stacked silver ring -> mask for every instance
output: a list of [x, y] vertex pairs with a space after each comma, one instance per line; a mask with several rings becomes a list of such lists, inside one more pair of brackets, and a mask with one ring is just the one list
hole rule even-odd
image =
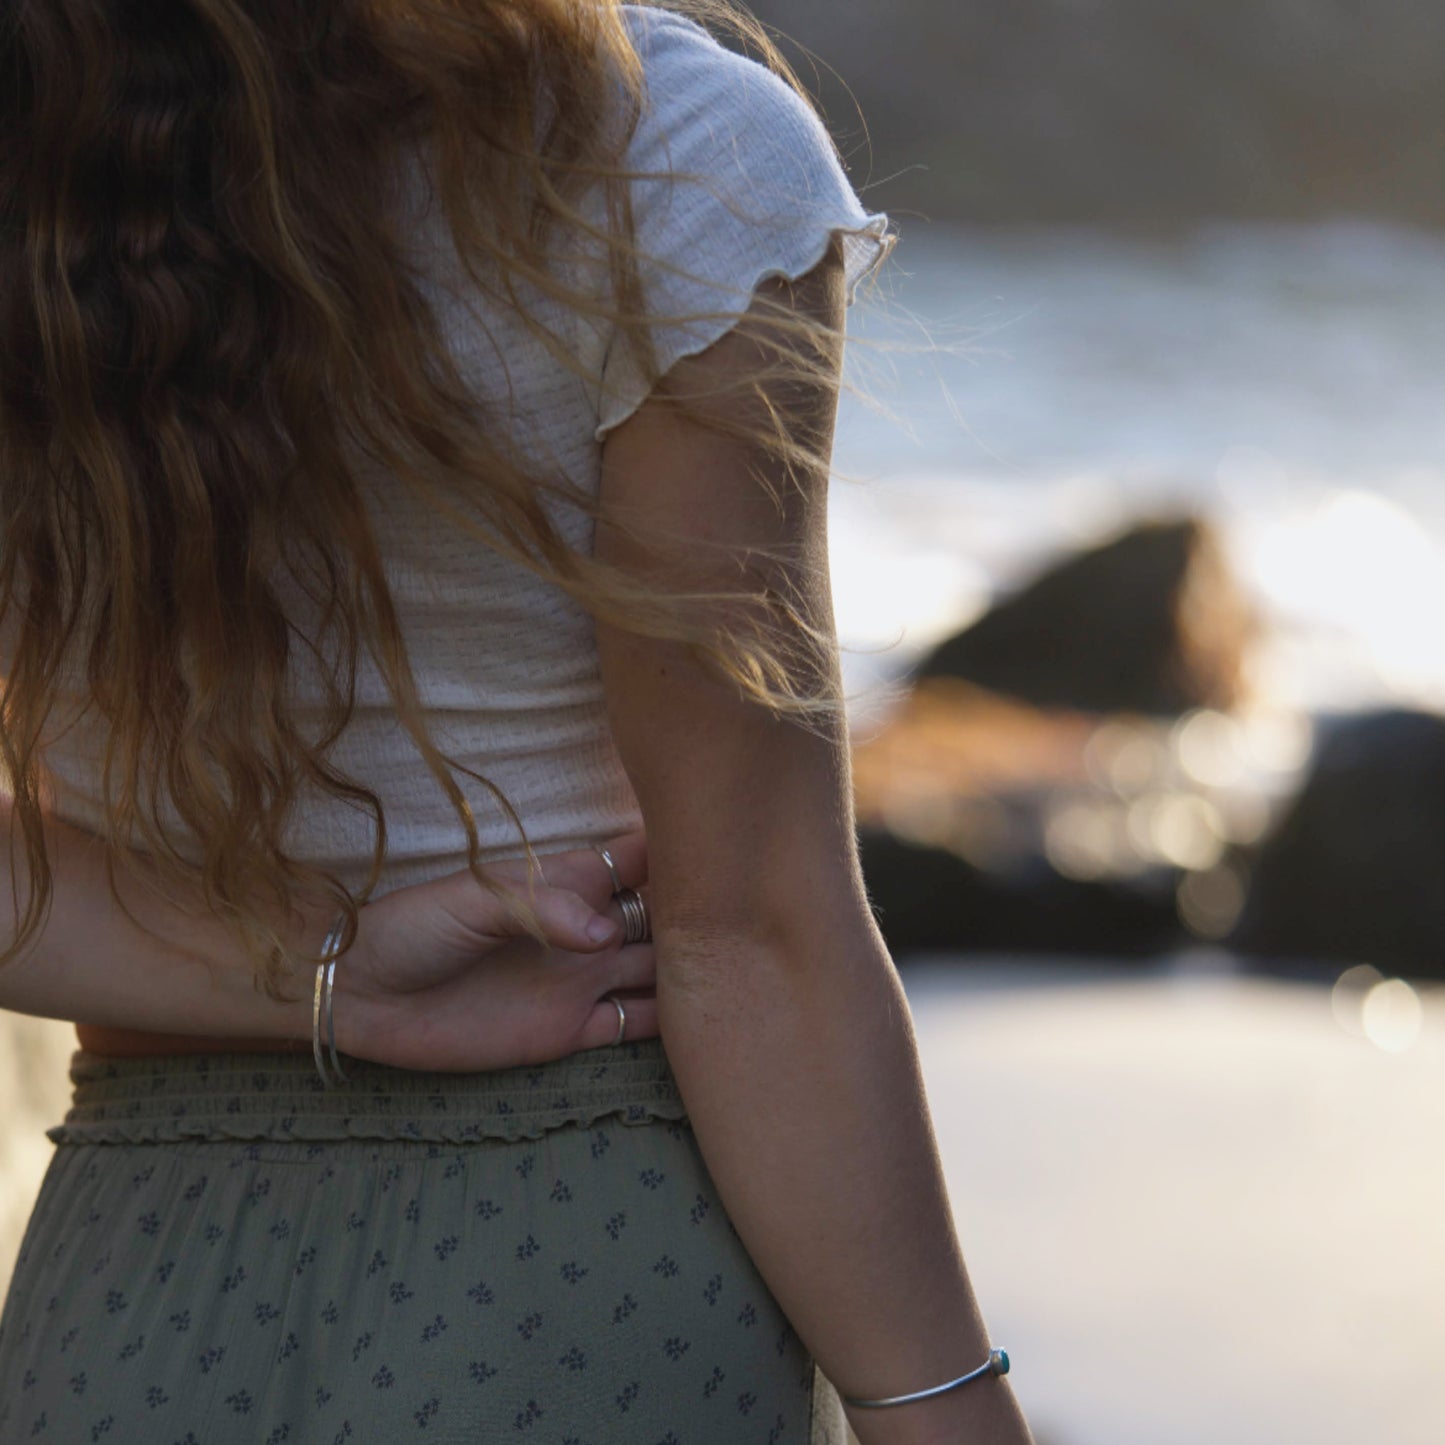
[[620, 877], [614, 861], [609, 852], [603, 845], [595, 843], [591, 845], [607, 866], [613, 886], [613, 896], [622, 912], [624, 927], [624, 946], [651, 940], [650, 923], [647, 916], [645, 901], [636, 890], [622, 887]]
[[624, 925], [624, 946], [647, 941], [650, 937], [650, 925], [647, 916], [645, 902], [637, 891], [629, 888], [617, 892], [614, 896], [622, 912]]

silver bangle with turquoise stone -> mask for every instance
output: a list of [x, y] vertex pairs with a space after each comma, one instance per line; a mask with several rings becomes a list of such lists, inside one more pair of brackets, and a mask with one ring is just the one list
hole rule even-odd
[[1000, 1348], [992, 1348], [985, 1364], [953, 1380], [931, 1388], [908, 1394], [872, 1400], [842, 1397], [845, 1405], [856, 1408], [880, 1408], [900, 1405], [933, 1397], [954, 1389], [987, 1374], [1000, 1376], [1008, 1373], [1010, 1366], [1007, 1352]]

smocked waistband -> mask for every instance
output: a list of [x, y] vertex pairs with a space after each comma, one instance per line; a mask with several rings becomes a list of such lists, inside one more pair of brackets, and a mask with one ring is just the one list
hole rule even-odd
[[686, 1119], [686, 1111], [659, 1038], [587, 1050], [550, 1063], [475, 1073], [421, 1072], [356, 1060], [346, 1063], [349, 1080], [325, 1089], [308, 1054], [224, 1053], [109, 1058], [79, 1050], [71, 1058], [72, 1104], [62, 1123], [45, 1131], [55, 1144], [161, 1142], [191, 1140], [411, 1140], [447, 1143], [532, 1139], [564, 1124], [586, 1125], [612, 1115], [628, 1123]]

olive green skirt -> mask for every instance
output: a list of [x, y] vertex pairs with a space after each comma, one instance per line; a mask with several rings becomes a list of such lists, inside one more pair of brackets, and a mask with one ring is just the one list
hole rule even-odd
[[842, 1445], [847, 1437], [838, 1397], [791, 1328], [724, 1214], [658, 1039], [583, 1052], [549, 1065], [472, 1074], [423, 1073], [353, 1062], [348, 1083], [323, 1090], [308, 1055], [222, 1054], [111, 1060], [78, 1051], [72, 1059], [73, 1107], [48, 1135], [57, 1145], [19, 1252], [0, 1327], [0, 1440], [225, 1445], [530, 1439], [556, 1445]]

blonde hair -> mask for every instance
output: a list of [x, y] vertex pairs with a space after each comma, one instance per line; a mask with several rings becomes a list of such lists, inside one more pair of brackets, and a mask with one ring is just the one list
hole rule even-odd
[[[622, 159], [642, 104], [641, 66], [614, 0], [323, 0], [293, 7], [236, 0], [13, 0], [0, 30], [0, 286], [0, 627], [14, 627], [0, 699], [0, 743], [30, 887], [6, 961], [42, 926], [53, 890], [42, 815], [44, 737], [72, 650], [109, 736], [100, 770], [111, 886], [133, 847], [149, 857], [151, 883], [171, 894], [198, 887], [206, 908], [240, 935], [268, 994], [279, 1000], [294, 957], [272, 919], [303, 895], [326, 894], [348, 914], [347, 942], [386, 857], [386, 821], [376, 793], [326, 760], [354, 707], [359, 648], [373, 656], [403, 726], [463, 824], [469, 865], [479, 875], [477, 827], [455, 771], [482, 783], [523, 831], [505, 797], [431, 741], [354, 461], [354, 447], [499, 552], [547, 578], [608, 623], [686, 644], [750, 699], [805, 720], [838, 712], [824, 640], [787, 598], [766, 587], [679, 598], [565, 545], [544, 501], [553, 496], [596, 513], [591, 497], [513, 456], [495, 415], [466, 385], [404, 253], [387, 163], [408, 140], [431, 140], [436, 196], [469, 277], [512, 303], [563, 365], [580, 365], [518, 299], [523, 289], [612, 322], [658, 384], [650, 317], [644, 303]], [[737, 407], [659, 386], [657, 396], [791, 470], [827, 464], [770, 399], [778, 382], [835, 380], [837, 336], [781, 306], [753, 308], [761, 361]], [[301, 791], [311, 786], [370, 812], [376, 824], [370, 879], [355, 896], [333, 874], [287, 856], [283, 835]], [[288, 674], [298, 649], [313, 658], [325, 685], [325, 726], [308, 738], [288, 705]], [[579, 235], [606, 248], [606, 294], [569, 289], [551, 259]], [[750, 50], [800, 90], [762, 28], [714, 0], [685, 8], [748, 39]], [[315, 632], [303, 632], [283, 605], [284, 575], [315, 610]], [[202, 852], [193, 862], [160, 819], [167, 798]], [[606, 225], [589, 222], [581, 202], [600, 186]]]

